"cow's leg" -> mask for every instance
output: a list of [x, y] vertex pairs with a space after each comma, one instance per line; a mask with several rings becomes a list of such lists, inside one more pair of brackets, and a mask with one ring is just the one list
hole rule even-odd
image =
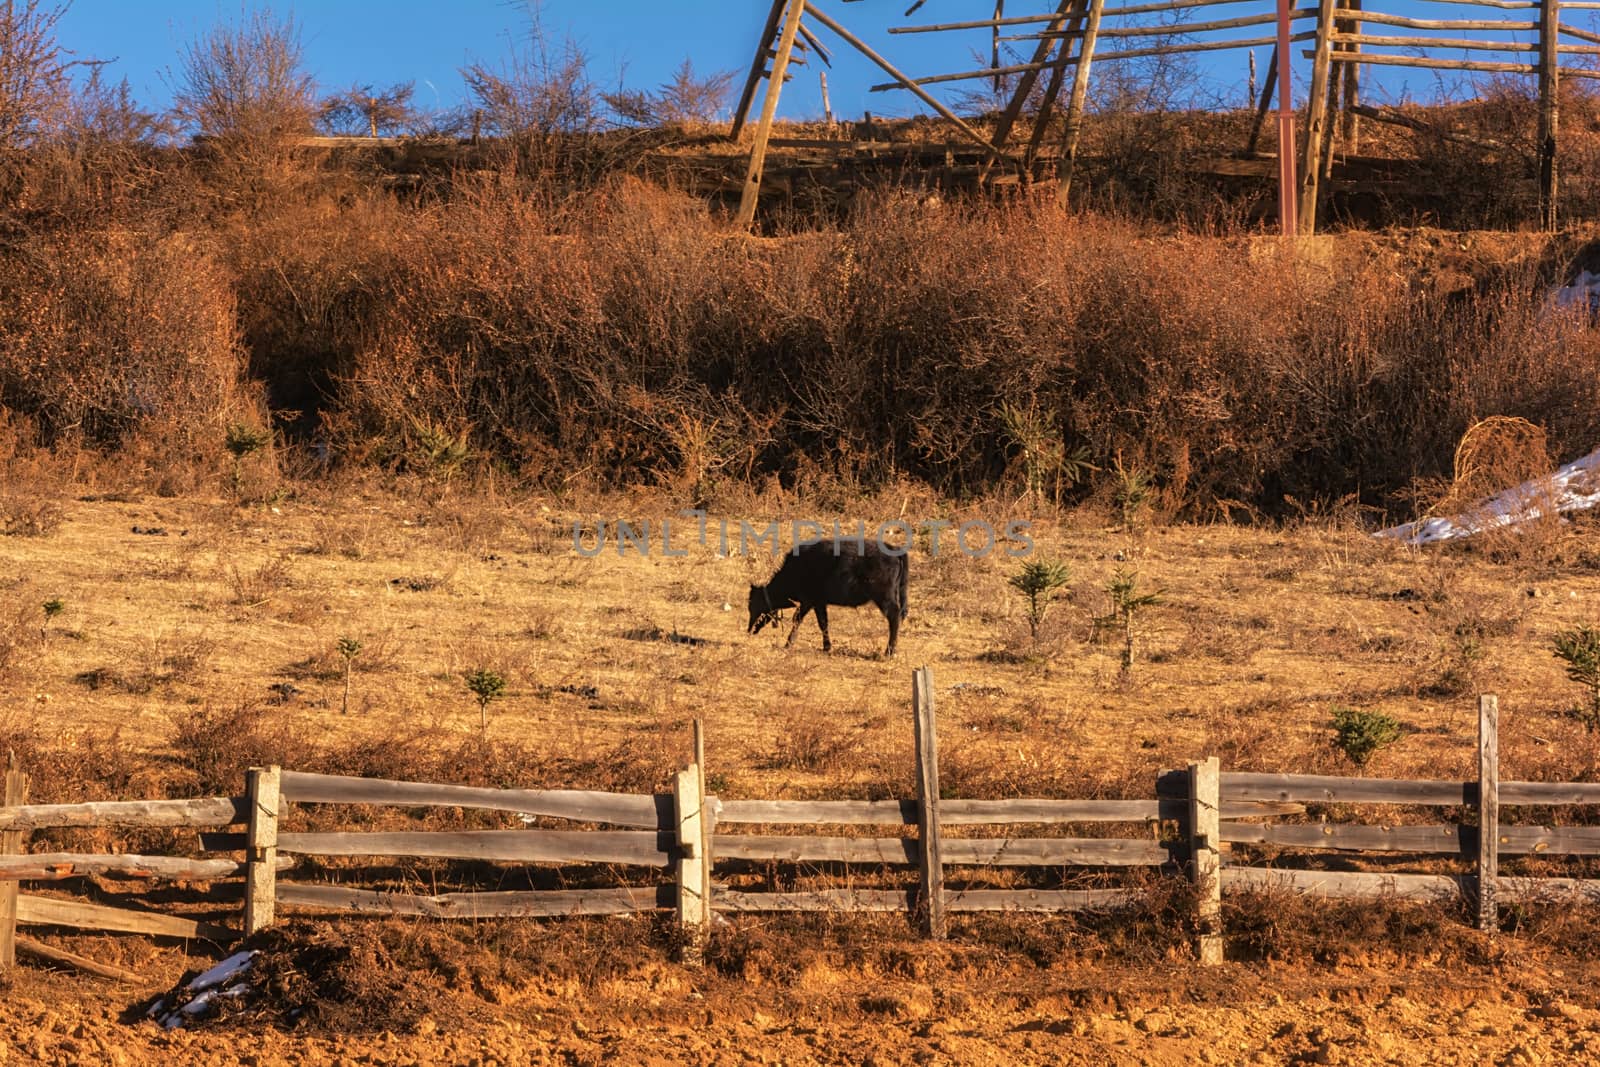
[[797, 608], [790, 633], [786, 641], [785, 648], [792, 647], [803, 619], [810, 609], [810, 605], [802, 604]]
[[886, 657], [891, 658], [895, 655], [897, 641], [901, 620], [898, 605], [891, 604], [888, 610], [884, 612], [888, 623], [889, 631], [889, 637]]
[[817, 604], [814, 609], [823, 637], [823, 652], [831, 652], [831, 642], [829, 634], [827, 610], [826, 604]]

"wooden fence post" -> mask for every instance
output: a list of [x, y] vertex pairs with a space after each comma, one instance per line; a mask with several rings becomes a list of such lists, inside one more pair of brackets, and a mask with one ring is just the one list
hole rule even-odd
[[705, 795], [703, 726], [700, 720], [695, 721], [695, 762], [678, 772], [674, 789], [676, 839], [679, 850], [677, 869], [677, 917], [683, 937], [682, 962], [692, 966], [700, 966], [711, 916], [710, 903], [711, 839]]
[[277, 766], [251, 769], [247, 772], [247, 801], [249, 813], [246, 859], [245, 932], [248, 937], [273, 923], [275, 911], [278, 827], [281, 799], [281, 769]]
[[[748, 230], [755, 218], [770, 136], [781, 92], [805, 7], [804, 0], [791, 0], [778, 38], [762, 109], [751, 151], [736, 224], [741, 229]], [[758, 51], [758, 62], [764, 62], [765, 55]]]
[[1498, 738], [1498, 698], [1492, 694], [1479, 697], [1478, 765], [1479, 811], [1478, 900], [1478, 925], [1480, 930], [1493, 933], [1498, 929], [1497, 905], [1499, 822]]
[[[0, 970], [8, 970], [15, 966], [16, 952], [16, 928], [20, 883], [15, 880], [7, 880], [0, 884]], [[13, 752], [9, 757], [4, 786], [4, 807], [20, 806], [25, 803], [29, 781], [28, 775], [20, 770]], [[20, 855], [23, 850], [25, 832], [12, 830], [0, 833], [0, 855]]]
[[1191, 874], [1197, 892], [1197, 955], [1200, 963], [1207, 966], [1221, 964], [1224, 957], [1221, 915], [1220, 843], [1220, 768], [1217, 756], [1189, 764]]
[[1299, 203], [1297, 215], [1298, 232], [1303, 236], [1315, 233], [1322, 145], [1327, 132], [1327, 89], [1331, 64], [1331, 36], [1334, 31], [1334, 0], [1320, 0], [1316, 34], [1311, 87], [1307, 104], [1306, 138], [1300, 177]]
[[1539, 202], [1542, 228], [1553, 233], [1558, 226], [1558, 189], [1557, 154], [1559, 115], [1559, 31], [1560, 4], [1557, 0], [1540, 0], [1538, 25], [1540, 58], [1538, 72], [1539, 109], [1538, 128]]
[[927, 935], [934, 939], [944, 939], [947, 928], [943, 887], [942, 852], [939, 813], [939, 786], [937, 736], [932, 675], [928, 667], [915, 670], [913, 677], [914, 722], [919, 810], [920, 895]]

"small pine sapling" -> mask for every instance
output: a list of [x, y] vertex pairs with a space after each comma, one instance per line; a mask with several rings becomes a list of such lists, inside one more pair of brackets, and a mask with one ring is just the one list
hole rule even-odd
[[1363, 767], [1376, 752], [1397, 742], [1402, 735], [1402, 728], [1399, 722], [1386, 714], [1349, 708], [1335, 708], [1333, 715], [1333, 724], [1335, 731], [1334, 746], [1359, 767]]
[[492, 701], [502, 696], [507, 686], [505, 678], [498, 672], [485, 668], [477, 668], [464, 674], [464, 680], [469, 691], [475, 698], [480, 709], [481, 729], [486, 735], [487, 729], [487, 708]]
[[41, 628], [41, 640], [47, 639], [47, 634], [49, 622], [62, 612], [65, 606], [64, 602], [58, 598], [52, 598], [43, 602], [42, 609], [45, 621]]
[[1027, 599], [1027, 617], [1033, 642], [1037, 645], [1040, 630], [1051, 603], [1070, 578], [1070, 569], [1066, 564], [1054, 561], [1034, 560], [1025, 564], [1020, 571], [1009, 578], [1007, 582]]
[[1096, 620], [1096, 629], [1103, 631], [1119, 631], [1122, 639], [1120, 669], [1124, 677], [1130, 673], [1135, 659], [1134, 636], [1134, 621], [1136, 614], [1145, 608], [1162, 604], [1163, 590], [1159, 589], [1149, 592], [1139, 592], [1138, 587], [1139, 575], [1134, 571], [1118, 569], [1107, 587], [1112, 606], [1111, 613]]
[[360, 641], [348, 636], [342, 636], [337, 640], [336, 649], [344, 659], [344, 686], [341, 710], [341, 714], [348, 714], [354, 660], [362, 650], [362, 645]]
[[1588, 689], [1588, 707], [1575, 709], [1574, 714], [1590, 732], [1600, 728], [1600, 628], [1585, 624], [1556, 633], [1553, 639], [1553, 654], [1565, 662], [1568, 678]]
[[270, 433], [262, 428], [248, 423], [238, 422], [227, 425], [225, 433], [225, 447], [232, 457], [232, 484], [233, 492], [236, 502], [242, 498], [242, 463], [245, 457], [264, 449], [270, 441]]

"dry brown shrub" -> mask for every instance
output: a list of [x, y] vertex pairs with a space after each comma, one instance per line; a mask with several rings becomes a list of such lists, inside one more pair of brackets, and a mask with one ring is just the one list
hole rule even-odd
[[230, 280], [201, 237], [121, 231], [34, 235], [0, 253], [0, 400], [13, 411], [33, 420], [45, 445], [74, 440], [105, 448], [130, 444], [142, 434], [157, 434], [169, 463], [186, 462], [219, 449], [223, 421], [242, 401], [239, 384], [240, 359]]
[[177, 766], [188, 772], [189, 787], [200, 795], [239, 795], [245, 786], [245, 772], [252, 767], [276, 765], [293, 769], [310, 765], [312, 748], [305, 734], [271, 708], [249, 703], [232, 705], [209, 705], [183, 713], [175, 713], [172, 746]]
[[223, 569], [223, 577], [230, 594], [230, 602], [235, 605], [248, 608], [261, 606], [292, 586], [291, 563], [288, 557], [275, 557], [254, 566], [246, 564], [226, 564]]

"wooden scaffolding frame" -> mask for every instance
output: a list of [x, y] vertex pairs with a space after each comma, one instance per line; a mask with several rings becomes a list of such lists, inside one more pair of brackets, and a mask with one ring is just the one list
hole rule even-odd
[[[1358, 145], [1359, 117], [1417, 128], [1416, 120], [1361, 104], [1359, 71], [1366, 66], [1397, 66], [1535, 76], [1538, 95], [1538, 207], [1541, 226], [1553, 231], [1558, 225], [1558, 165], [1559, 91], [1562, 77], [1600, 78], [1600, 70], [1560, 65], [1563, 55], [1600, 55], [1600, 35], [1562, 23], [1561, 10], [1600, 10], [1599, 0], [1428, 0], [1433, 3], [1482, 8], [1496, 17], [1422, 18], [1366, 9], [1360, 0], [1300, 0], [1272, 0], [1151, 0], [1107, 6], [1106, 0], [1035, 0], [1050, 7], [1036, 13], [1007, 15], [1004, 0], [994, 0], [988, 18], [890, 28], [891, 35], [990, 30], [990, 64], [980, 69], [911, 77], [820, 7], [822, 0], [772, 0], [733, 119], [729, 138], [741, 138], [763, 81], [767, 83], [752, 140], [736, 224], [746, 229], [754, 222], [778, 101], [791, 66], [805, 63], [803, 52], [831, 65], [831, 55], [808, 22], [829, 32], [881, 69], [892, 80], [872, 86], [873, 91], [908, 90], [982, 153], [981, 181], [1001, 162], [1031, 173], [1062, 93], [1067, 95], [1057, 171], [1057, 193], [1063, 204], [1070, 196], [1094, 63], [1226, 49], [1273, 46], [1246, 152], [1255, 154], [1275, 92], [1278, 100], [1280, 221], [1284, 234], [1311, 235], [1340, 144], [1349, 155]], [[1011, 75], [1017, 80], [989, 135], [960, 117], [927, 89], [931, 85], [990, 78], [998, 90]], [[1295, 137], [1295, 109], [1289, 93], [1294, 43], [1310, 43], [1299, 55], [1311, 63], [1310, 91], [1304, 104], [1303, 137]], [[1252, 14], [1172, 24], [1144, 24], [1146, 18], [1224, 5], [1258, 7]], [[1002, 45], [1008, 41], [1033, 44], [1028, 62], [1002, 65]], [[1459, 58], [1444, 52], [1527, 54], [1527, 62]], [[1037, 106], [1025, 143], [1018, 152], [1011, 144], [1031, 100]], [[1250, 36], [1251, 28], [1271, 25], [1275, 36]], [[1309, 21], [1312, 28], [1291, 33], [1292, 23]], [[904, 12], [908, 17], [923, 5], [917, 0]]]

